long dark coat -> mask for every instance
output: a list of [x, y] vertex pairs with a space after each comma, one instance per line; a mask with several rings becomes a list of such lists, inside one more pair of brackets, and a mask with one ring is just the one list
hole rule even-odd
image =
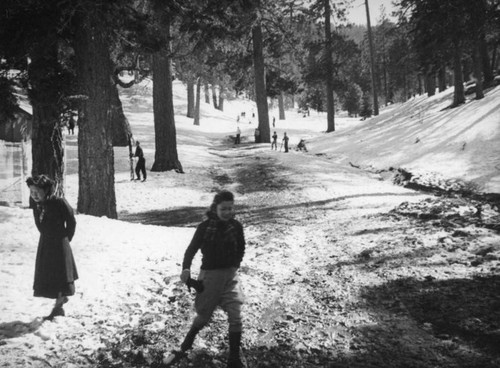
[[63, 198], [52, 197], [35, 207], [33, 211], [35, 222], [37, 227], [40, 232], [40, 236], [36, 259], [34, 279], [34, 296], [38, 297], [57, 298], [60, 291], [63, 296], [73, 295], [75, 291], [74, 282], [78, 277], [76, 266], [70, 245], [70, 242], [74, 235], [76, 226], [76, 222], [73, 210], [67, 201]]

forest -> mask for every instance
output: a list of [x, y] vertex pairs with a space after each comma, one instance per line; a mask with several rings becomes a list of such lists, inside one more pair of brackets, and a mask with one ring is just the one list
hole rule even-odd
[[[327, 112], [326, 133], [335, 133], [335, 113], [345, 109], [350, 115], [365, 118], [378, 114], [378, 106], [405, 101], [413, 96], [426, 93], [430, 96], [449, 87], [455, 88], [451, 108], [464, 104], [466, 93], [473, 93], [478, 100], [484, 97], [483, 90], [494, 83], [499, 68], [500, 24], [500, 2], [496, 0], [402, 0], [394, 1], [396, 22], [391, 21], [386, 13], [366, 27], [347, 23], [345, 15], [350, 2], [325, 0], [196, 0], [192, 1], [130, 0], [27, 0], [23, 1], [3, 0], [0, 8], [0, 124], [13, 118], [20, 98], [26, 97], [33, 108], [32, 156], [33, 164], [32, 175], [46, 173], [58, 182], [59, 195], [64, 193], [64, 172], [61, 130], [72, 117], [78, 121], [79, 188], [77, 209], [79, 213], [117, 218], [114, 182], [114, 146], [129, 146], [133, 136], [121, 106], [119, 91], [149, 78], [153, 81], [153, 101], [155, 140], [155, 155], [151, 170], [157, 172], [173, 170], [182, 174], [183, 168], [178, 156], [172, 94], [172, 79], [181, 80], [187, 86], [188, 115], [195, 125], [200, 124], [199, 108], [202, 88], [217, 109], [224, 110], [224, 101], [242, 95], [255, 100], [262, 143], [270, 142], [268, 104], [276, 102], [280, 107], [279, 119], [285, 119], [285, 109], [296, 106], [306, 111], [310, 109]], [[372, 0], [370, 6], [378, 5]]]

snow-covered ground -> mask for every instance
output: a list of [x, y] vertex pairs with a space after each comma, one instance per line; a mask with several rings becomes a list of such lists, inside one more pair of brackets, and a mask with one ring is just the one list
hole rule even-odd
[[379, 169], [396, 168], [400, 167], [415, 173], [436, 173], [447, 179], [455, 178], [474, 182], [485, 193], [500, 193], [500, 89], [498, 85], [494, 90], [490, 91], [482, 101], [476, 101], [469, 96], [466, 104], [454, 109], [447, 109], [452, 98], [453, 88], [429, 98], [425, 96], [418, 96], [404, 104], [397, 104], [384, 109], [379, 116], [369, 120], [350, 129], [339, 129], [334, 138], [329, 136], [324, 136], [314, 140], [310, 146], [314, 152], [326, 154], [336, 162], [345, 163], [350, 162]]
[[[248, 162], [271, 160], [276, 165], [299, 168], [303, 176], [293, 176], [294, 185], [286, 195], [313, 203], [342, 198], [357, 204], [350, 209], [359, 211], [376, 204], [373, 195], [384, 196], [384, 206], [395, 206], [413, 196], [409, 191], [379, 180], [374, 175], [358, 173], [348, 163], [373, 168], [403, 167], [416, 172], [435, 172], [447, 178], [459, 178], [477, 183], [484, 192], [500, 193], [500, 87], [489, 91], [483, 101], [468, 100], [466, 104], [456, 109], [444, 109], [450, 102], [452, 90], [448, 90], [431, 98], [417, 97], [402, 105], [394, 105], [381, 110], [380, 116], [364, 121], [343, 116], [336, 118], [336, 132], [326, 134], [326, 116], [315, 112], [306, 118], [294, 111], [287, 111], [286, 121], [278, 120], [278, 111], [270, 110], [270, 121], [275, 115], [279, 146], [285, 130], [290, 138], [290, 146], [294, 148], [300, 139], [306, 139], [309, 154], [270, 152], [268, 144], [252, 145], [256, 119], [251, 117], [256, 105], [246, 100], [226, 101], [223, 113], [203, 103], [201, 125], [196, 127], [186, 116], [185, 87], [176, 81], [174, 88], [178, 150], [185, 174], [148, 172], [148, 180], [143, 183], [129, 180], [128, 148], [115, 147], [115, 177], [118, 220], [77, 214], [77, 229], [72, 245], [80, 275], [76, 294], [66, 306], [68, 317], [41, 324], [40, 317], [50, 312], [52, 301], [32, 297], [32, 282], [38, 234], [29, 209], [0, 206], [0, 364], [6, 367], [40, 366], [57, 363], [59, 367], [86, 366], [84, 351], [89, 356], [104, 344], [99, 335], [86, 333], [90, 325], [109, 329], [113, 326], [132, 326], [150, 310], [149, 297], [156, 284], [167, 285], [171, 289], [177, 285], [182, 255], [194, 231], [193, 227], [158, 226], [127, 222], [119, 218], [169, 209], [179, 218], [168, 220], [178, 224], [193, 211], [201, 212], [209, 206], [215, 190], [223, 186], [238, 192], [237, 202], [247, 202], [259, 197], [259, 191], [245, 191], [238, 182], [230, 180], [217, 183], [212, 179], [223, 171], [224, 162], [248, 157]], [[154, 161], [154, 132], [151, 100], [148, 96], [151, 86], [146, 84], [141, 94], [122, 93], [125, 112], [131, 124], [134, 138], [140, 141], [145, 153], [147, 169]], [[67, 199], [76, 208], [78, 187], [76, 136], [66, 136], [68, 152]], [[230, 140], [236, 129], [236, 116], [244, 110], [248, 119], [240, 122], [243, 140], [241, 147], [233, 148]], [[250, 238], [259, 233], [258, 227], [251, 227], [246, 235]], [[70, 335], [81, 334], [81, 340], [64, 340]], [[159, 320], [155, 328], [160, 329], [163, 321]], [[71, 357], [77, 346], [78, 357]], [[311, 177], [322, 178], [317, 182], [312, 182]]]

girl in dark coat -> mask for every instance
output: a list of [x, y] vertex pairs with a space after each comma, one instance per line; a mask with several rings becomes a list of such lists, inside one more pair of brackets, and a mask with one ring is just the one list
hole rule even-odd
[[196, 336], [201, 329], [208, 324], [216, 308], [220, 306], [227, 314], [228, 318], [229, 354], [227, 368], [245, 368], [244, 358], [240, 354], [240, 349], [242, 334], [242, 324], [241, 309], [244, 299], [238, 275], [238, 271], [245, 252], [245, 241], [242, 223], [234, 219], [234, 194], [228, 191], [222, 191], [215, 195], [211, 208], [207, 213], [208, 218], [199, 225], [185, 253], [182, 266], [181, 280], [186, 284], [190, 278], [190, 270], [193, 258], [199, 250], [202, 254], [202, 263], [198, 280], [202, 282], [204, 289], [197, 293], [195, 301], [196, 316], [189, 331], [182, 342], [180, 351], [174, 351], [163, 361], [167, 367], [176, 363], [192, 346]]
[[68, 301], [68, 296], [74, 295], [75, 291], [74, 281], [78, 279], [77, 271], [70, 244], [75, 232], [76, 222], [73, 210], [66, 200], [52, 195], [53, 181], [44, 175], [29, 177], [26, 182], [30, 190], [30, 195], [32, 200], [35, 223], [40, 233], [35, 266], [34, 283], [34, 296], [55, 299], [55, 304], [49, 316], [43, 318], [50, 321], [56, 316], [64, 316], [63, 304]]

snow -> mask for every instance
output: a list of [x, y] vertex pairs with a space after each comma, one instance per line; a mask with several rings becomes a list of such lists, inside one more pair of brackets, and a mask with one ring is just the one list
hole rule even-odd
[[347, 129], [338, 129], [335, 139], [327, 135], [313, 141], [310, 146], [312, 151], [326, 154], [338, 163], [351, 162], [380, 169], [391, 167], [400, 167], [416, 173], [433, 172], [448, 178], [458, 178], [478, 184], [483, 191], [489, 193], [500, 193], [500, 88], [492, 89], [481, 102], [469, 99], [466, 104], [454, 109], [447, 109], [452, 99], [453, 88], [429, 98], [422, 96], [416, 97], [404, 104], [392, 106], [382, 112], [379, 116]]
[[[415, 172], [440, 174], [446, 177], [474, 181], [486, 192], [500, 193], [500, 88], [489, 91], [483, 101], [468, 100], [466, 104], [455, 109], [445, 109], [451, 101], [451, 89], [430, 98], [423, 96], [381, 109], [381, 115], [364, 121], [344, 116], [336, 117], [336, 131], [325, 135], [326, 119], [325, 114], [313, 112], [306, 118], [294, 111], [287, 111], [287, 121], [278, 120], [278, 111], [270, 110], [270, 121], [275, 116], [279, 144], [284, 132], [288, 133], [292, 149], [302, 138], [306, 139], [309, 154], [271, 152], [267, 144], [251, 144], [257, 120], [250, 118], [255, 105], [249, 100], [226, 101], [224, 113], [202, 103], [201, 126], [195, 126], [186, 116], [185, 87], [175, 81], [174, 90], [178, 152], [186, 174], [148, 172], [148, 180], [143, 183], [130, 181], [127, 147], [115, 147], [115, 186], [119, 218], [142, 213], [171, 210], [173, 217], [162, 219], [166, 223], [182, 223], [184, 217], [196, 210], [201, 214], [210, 204], [215, 190], [224, 187], [239, 191], [236, 203], [247, 203], [274, 195], [258, 190], [247, 190], [235, 181], [213, 183], [213, 175], [226, 173], [223, 163], [229, 160], [295, 168], [305, 175], [291, 177], [286, 195], [290, 205], [327, 206], [345, 200], [344, 214], [357, 212], [369, 215], [382, 207], [389, 208], [418, 195], [350, 167], [349, 163], [381, 169], [403, 167]], [[193, 234], [194, 228], [142, 224], [78, 214], [76, 234], [71, 244], [81, 278], [76, 283], [77, 293], [65, 307], [68, 317], [42, 323], [40, 317], [50, 312], [53, 301], [32, 297], [32, 282], [38, 235], [30, 209], [0, 206], [0, 361], [4, 367], [29, 366], [34, 361], [58, 361], [60, 355], [82, 367], [86, 364], [70, 354], [75, 347], [89, 355], [104, 344], [100, 336], [87, 334], [89, 326], [102, 326], [102, 335], [110, 335], [105, 330], [135, 325], [138, 319], [151, 310], [150, 298], [157, 285], [167, 285], [164, 294], [177, 285], [183, 253]], [[123, 90], [122, 100], [136, 140], [140, 140], [150, 169], [154, 157], [154, 131], [151, 101], [148, 95], [152, 85], [144, 84], [141, 96]], [[78, 186], [76, 136], [66, 136], [68, 153], [67, 198], [76, 209]], [[240, 121], [243, 140], [242, 147], [233, 148], [230, 140], [236, 129], [236, 115], [246, 110], [247, 121]], [[296, 244], [294, 251], [297, 256], [281, 264], [283, 274], [290, 273], [305, 250]], [[262, 250], [248, 250], [254, 267], [273, 267], [269, 259], [262, 260]], [[301, 244], [312, 240], [304, 228], [295, 228], [293, 237]], [[247, 240], [262, 236], [262, 229], [253, 225], [246, 230]], [[259, 281], [248, 279], [254, 291], [249, 300], [259, 300]], [[61, 344], [68, 335], [81, 337]], [[161, 329], [161, 321], [157, 321], [153, 328]], [[276, 213], [287, 208], [273, 207]], [[192, 270], [200, 264], [197, 257]], [[286, 169], [281, 178], [287, 180]]]

